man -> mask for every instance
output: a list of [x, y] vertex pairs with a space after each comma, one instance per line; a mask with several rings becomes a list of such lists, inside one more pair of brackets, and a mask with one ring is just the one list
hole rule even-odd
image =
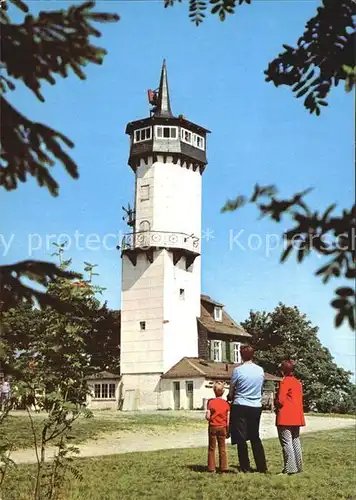
[[259, 428], [262, 409], [262, 392], [264, 380], [264, 370], [253, 362], [254, 351], [251, 346], [245, 346], [241, 348], [241, 356], [243, 363], [234, 369], [230, 384], [230, 389], [228, 399], [232, 401], [230, 422], [231, 426], [231, 444], [237, 444], [238, 455], [241, 472], [251, 472], [250, 464], [247, 445], [247, 441], [250, 440], [256, 466], [258, 472], [267, 473], [267, 467], [264, 449], [259, 434]]

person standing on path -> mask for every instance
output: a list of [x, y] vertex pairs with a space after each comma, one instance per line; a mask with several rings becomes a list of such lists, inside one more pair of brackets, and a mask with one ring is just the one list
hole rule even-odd
[[220, 472], [228, 472], [228, 462], [225, 439], [228, 438], [229, 428], [229, 420], [230, 406], [228, 402], [222, 398], [224, 391], [224, 384], [221, 382], [215, 382], [213, 389], [215, 394], [215, 398], [209, 400], [205, 417], [209, 424], [208, 435], [209, 439], [208, 452], [208, 472], [215, 472], [216, 467], [215, 460], [216, 443], [218, 444]]
[[282, 447], [284, 462], [284, 466], [282, 474], [295, 474], [303, 471], [302, 452], [300, 440], [300, 427], [305, 425], [305, 420], [303, 408], [303, 397], [302, 384], [294, 375], [294, 363], [289, 360], [282, 363], [281, 368], [283, 376], [276, 399], [276, 423], [280, 442]]
[[241, 471], [246, 473], [251, 471], [250, 462], [248, 452], [247, 441], [250, 440], [256, 467], [258, 472], [263, 473], [267, 473], [267, 467], [264, 449], [259, 433], [259, 429], [262, 410], [262, 392], [264, 381], [264, 370], [253, 362], [254, 351], [251, 346], [243, 346], [241, 349], [241, 356], [243, 364], [235, 368], [232, 375], [228, 400], [232, 401], [230, 422], [231, 436], [231, 444], [237, 444], [238, 457]]
[[9, 399], [10, 395], [10, 385], [8, 379], [5, 377], [1, 386], [1, 406]]

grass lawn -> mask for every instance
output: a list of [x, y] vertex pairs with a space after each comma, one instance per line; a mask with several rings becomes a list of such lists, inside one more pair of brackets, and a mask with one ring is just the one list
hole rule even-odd
[[338, 418], [351, 419], [355, 419], [355, 414], [349, 414], [329, 413], [325, 413], [309, 412], [311, 413], [306, 413], [306, 416], [311, 417], [319, 417]]
[[[305, 463], [305, 473], [297, 476], [276, 476], [281, 469], [281, 451], [277, 440], [265, 440], [265, 447], [271, 475], [247, 474], [238, 474], [211, 475], [205, 472], [204, 467], [206, 463], [206, 449], [171, 450], [145, 453], [136, 453], [91, 459], [77, 459], [84, 478], [81, 482], [75, 479], [68, 480], [60, 500], [140, 500], [144, 499], [161, 500], [171, 499], [194, 500], [244, 499], [249, 500], [275, 499], [302, 500], [306, 499], [323, 500], [356, 499], [355, 448], [355, 433], [353, 429], [304, 435], [302, 439]], [[30, 500], [30, 483], [29, 474], [34, 468], [27, 466], [22, 466], [11, 471], [5, 482], [2, 500]], [[236, 449], [229, 448], [229, 454], [232, 467], [236, 464]]]
[[[94, 439], [105, 433], [112, 433], [124, 431], [136, 432], [153, 433], [159, 430], [160, 434], [164, 429], [168, 432], [182, 428], [193, 429], [205, 427], [206, 423], [203, 419], [195, 420], [188, 417], [182, 416], [159, 415], [145, 414], [126, 415], [120, 412], [110, 413], [102, 412], [101, 415], [97, 414], [92, 418], [81, 418], [74, 423], [71, 434], [73, 444], [78, 444], [89, 439]], [[14, 449], [29, 448], [33, 446], [33, 436], [28, 416], [8, 416], [0, 427], [0, 445], [5, 442], [13, 442]], [[33, 420], [36, 431], [37, 439], [40, 436], [41, 426], [44, 417], [35, 414]]]

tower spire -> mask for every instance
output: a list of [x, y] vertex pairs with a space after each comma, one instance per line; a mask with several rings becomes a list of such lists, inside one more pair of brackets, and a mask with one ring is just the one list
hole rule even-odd
[[157, 105], [154, 114], [155, 116], [168, 117], [173, 117], [170, 104], [169, 92], [168, 83], [166, 62], [164, 58], [161, 73], [160, 83], [158, 92], [157, 101]]

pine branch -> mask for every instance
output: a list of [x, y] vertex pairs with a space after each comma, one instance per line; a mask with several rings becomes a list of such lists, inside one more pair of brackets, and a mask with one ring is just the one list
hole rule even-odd
[[9, 104], [5, 98], [0, 97], [1, 111], [3, 126], [1, 127], [0, 184], [8, 190], [16, 189], [19, 182], [26, 182], [28, 175], [35, 177], [39, 185], [47, 187], [52, 195], [58, 195], [59, 186], [50, 173], [48, 167], [54, 167], [56, 159], [61, 162], [70, 176], [75, 179], [79, 177], [77, 167], [73, 160], [69, 157], [62, 147], [60, 141], [70, 148], [75, 147], [71, 140], [62, 134], [42, 124], [30, 121]]
[[[21, 24], [12, 24], [4, 9], [0, 9], [1, 41], [1, 68], [7, 75], [0, 76], [0, 90], [4, 93], [15, 89], [14, 80], [21, 80], [43, 102], [44, 98], [41, 92], [41, 84], [43, 80], [52, 84], [56, 83], [55, 76], [67, 77], [70, 67], [80, 79], [86, 79], [82, 69], [89, 63], [102, 64], [106, 51], [89, 43], [91, 36], [98, 37], [102, 35], [92, 26], [91, 22], [107, 22], [119, 20], [118, 15], [92, 12], [95, 2], [87, 2], [62, 11], [42, 12], [35, 18], [29, 14]], [[49, 171], [49, 167], [53, 167], [58, 160], [73, 179], [79, 178], [77, 166], [64, 150], [61, 142], [71, 149], [75, 146], [66, 136], [42, 124], [33, 122], [17, 111], [5, 98], [1, 96], [1, 114], [3, 126], [1, 130], [0, 184], [8, 190], [16, 189], [19, 182], [26, 182], [28, 176], [34, 176], [40, 186], [45, 186], [54, 197], [58, 194], [59, 186]], [[28, 7], [20, 0], [11, 0], [17, 7], [26, 12]]]
[[0, 266], [0, 312], [3, 312], [13, 307], [15, 307], [20, 303], [26, 303], [32, 306], [38, 303], [40, 307], [51, 306], [57, 310], [66, 311], [71, 310], [70, 305], [60, 300], [60, 299], [45, 292], [39, 291], [25, 285], [20, 280], [26, 278], [35, 282], [47, 288], [52, 282], [59, 278], [65, 278], [71, 280], [77, 278], [81, 278], [81, 274], [66, 271], [58, 267], [52, 263], [28, 260], [5, 266]]

